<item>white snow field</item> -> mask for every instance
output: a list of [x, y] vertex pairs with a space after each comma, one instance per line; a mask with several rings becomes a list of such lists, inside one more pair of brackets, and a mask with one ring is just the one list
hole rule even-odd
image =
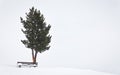
[[98, 72], [90, 70], [82, 70], [78, 69], [66, 68], [43, 68], [37, 67], [39, 68], [24, 68], [10, 67], [9, 68], [1, 67], [0, 70], [0, 75], [116, 75], [114, 74], [106, 73], [102, 72]]
[[[120, 0], [0, 0], [0, 75], [112, 75], [116, 74], [120, 75]], [[39, 67], [35, 68], [27, 68], [29, 67], [20, 68], [16, 67], [16, 62], [19, 61], [26, 61], [24, 62], [32, 61], [31, 58], [31, 50], [26, 48], [25, 47], [20, 41], [25, 39], [25, 35], [22, 33], [21, 28], [23, 28], [22, 24], [20, 22], [20, 17], [23, 17], [25, 20], [25, 13], [27, 13], [32, 6], [40, 10], [43, 14], [47, 23], [47, 24], [51, 24], [52, 28], [51, 27], [50, 34], [52, 35], [52, 39], [50, 45], [51, 46], [50, 50], [38, 55], [37, 59]], [[14, 65], [15, 66], [10, 66], [10, 64]], [[53, 68], [53, 67], [57, 67], [58, 68]]]

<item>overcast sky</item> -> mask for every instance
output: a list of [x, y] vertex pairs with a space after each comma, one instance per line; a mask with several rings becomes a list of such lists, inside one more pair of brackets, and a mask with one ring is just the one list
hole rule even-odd
[[43, 13], [46, 20], [47, 24], [51, 24], [52, 27], [50, 33], [52, 36], [51, 49], [48, 51], [38, 55], [38, 61], [40, 66], [45, 67], [71, 67], [83, 69], [91, 69], [101, 71], [116, 73], [120, 73], [120, 1], [118, 0], [0, 0], [0, 46], [0, 59], [1, 59], [0, 63], [3, 65], [8, 65], [13, 63], [16, 64], [16, 61], [31, 61], [31, 50], [26, 48], [25, 47], [20, 41], [21, 39], [25, 39], [24, 35], [21, 31], [22, 25], [20, 22], [20, 17], [26, 18], [25, 17], [25, 12], [29, 12], [29, 8], [33, 6], [39, 10]]

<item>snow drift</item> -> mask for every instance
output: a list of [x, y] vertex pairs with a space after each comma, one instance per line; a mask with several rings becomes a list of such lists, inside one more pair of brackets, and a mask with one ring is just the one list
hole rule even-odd
[[43, 68], [37, 67], [39, 68], [32, 68], [34, 67], [30, 68], [24, 68], [12, 67], [4, 68], [6, 67], [1, 67], [0, 70], [0, 74], [3, 75], [114, 75], [116, 74], [111, 74], [102, 72], [98, 72], [90, 70], [82, 70], [78, 69], [66, 68]]

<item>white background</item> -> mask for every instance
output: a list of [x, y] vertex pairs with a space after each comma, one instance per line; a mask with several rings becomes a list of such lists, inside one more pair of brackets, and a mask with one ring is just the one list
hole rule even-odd
[[50, 50], [38, 55], [38, 60], [40, 68], [41, 67], [68, 67], [84, 69], [90, 69], [94, 70], [107, 72], [120, 74], [120, 1], [118, 0], [0, 0], [0, 65], [3, 66], [16, 66], [16, 62], [19, 61], [31, 61], [31, 50], [26, 48], [25, 47], [20, 41], [20, 40], [25, 39], [24, 35], [21, 31], [22, 25], [20, 22], [20, 17], [23, 17], [25, 20], [25, 12], [29, 12], [29, 8], [33, 6], [38, 9], [43, 13], [46, 20], [47, 24], [51, 24], [52, 27], [50, 33], [52, 35], [52, 39], [51, 46]]

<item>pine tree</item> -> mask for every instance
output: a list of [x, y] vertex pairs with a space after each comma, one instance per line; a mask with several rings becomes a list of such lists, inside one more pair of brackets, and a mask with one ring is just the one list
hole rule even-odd
[[50, 23], [49, 25], [46, 24], [45, 19], [43, 15], [42, 13], [41, 15], [41, 12], [33, 7], [32, 7], [29, 12], [30, 13], [26, 13], [26, 20], [23, 20], [22, 16], [21, 18], [20, 16], [21, 22], [23, 25], [24, 29], [22, 29], [22, 31], [25, 35], [26, 36], [26, 40], [21, 40], [21, 41], [26, 47], [31, 49], [32, 51], [32, 55], [33, 63], [36, 63], [37, 54], [40, 53], [45, 52], [43, 51], [49, 50], [50, 47], [49, 44], [51, 41], [51, 34], [50, 36], [49, 31], [51, 27]]

